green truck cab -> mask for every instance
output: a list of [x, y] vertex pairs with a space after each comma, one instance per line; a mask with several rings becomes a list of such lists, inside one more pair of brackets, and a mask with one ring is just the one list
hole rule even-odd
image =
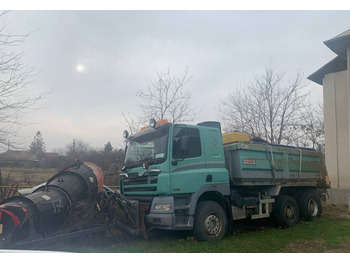
[[[122, 194], [127, 198], [138, 201], [139, 205], [145, 212], [144, 222], [147, 228], [154, 228], [172, 230], [193, 230], [198, 240], [215, 241], [224, 237], [233, 221], [239, 219], [250, 218], [254, 219], [268, 217], [271, 213], [275, 213], [277, 219], [283, 227], [294, 226], [300, 217], [306, 217], [309, 221], [319, 216], [321, 212], [320, 198], [324, 195], [324, 179], [325, 175], [320, 155], [312, 151], [290, 148], [285, 148], [239, 142], [223, 146], [220, 122], [204, 122], [197, 125], [178, 124], [165, 121], [156, 122], [152, 119], [149, 127], [129, 137], [126, 131], [124, 136], [127, 142], [125, 162], [121, 176], [120, 189]], [[297, 166], [294, 170], [289, 167]]]

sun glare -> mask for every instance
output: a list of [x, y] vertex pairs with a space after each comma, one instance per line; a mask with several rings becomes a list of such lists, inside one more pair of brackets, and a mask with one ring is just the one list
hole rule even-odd
[[76, 66], [76, 71], [80, 73], [84, 72], [85, 70], [85, 69], [84, 65], [80, 64], [79, 64], [77, 65]]

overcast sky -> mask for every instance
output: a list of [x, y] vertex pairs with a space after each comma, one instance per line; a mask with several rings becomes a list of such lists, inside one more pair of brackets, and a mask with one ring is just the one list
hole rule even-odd
[[[235, 88], [239, 88], [251, 82], [254, 77], [264, 72], [264, 68], [270, 65], [277, 71], [287, 71], [288, 77], [293, 78], [299, 68], [303, 71], [305, 78], [336, 56], [322, 42], [350, 29], [350, 11], [344, 11], [14, 11], [6, 15], [6, 21], [13, 32], [21, 34], [36, 30], [27, 39], [23, 47], [25, 64], [35, 67], [40, 73], [37, 81], [32, 85], [32, 89], [39, 93], [51, 91], [38, 105], [46, 109], [34, 111], [26, 116], [26, 121], [36, 123], [22, 128], [20, 134], [27, 137], [28, 147], [37, 130], [41, 130], [48, 152], [57, 148], [63, 148], [75, 138], [81, 139], [94, 147], [103, 147], [109, 140], [115, 149], [123, 146], [122, 132], [126, 128], [122, 124], [122, 109], [137, 113], [137, 102], [136, 91], [147, 88], [150, 79], [154, 79], [157, 73], [168, 69], [175, 74], [182, 74], [187, 66], [192, 78], [187, 87], [192, 93], [193, 105], [202, 109], [195, 123], [207, 120], [220, 120], [217, 109], [221, 101]], [[313, 83], [309, 83], [313, 101], [322, 101], [322, 86]]]

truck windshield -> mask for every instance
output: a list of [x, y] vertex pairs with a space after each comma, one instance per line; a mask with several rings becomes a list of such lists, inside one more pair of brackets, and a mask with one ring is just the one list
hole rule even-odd
[[157, 128], [150, 128], [134, 136], [130, 137], [128, 141], [126, 154], [125, 159], [125, 166], [128, 168], [141, 166], [143, 163], [147, 162], [150, 164], [157, 164], [161, 163], [165, 161], [167, 156], [167, 149], [168, 141], [169, 125], [165, 126], [161, 126]]

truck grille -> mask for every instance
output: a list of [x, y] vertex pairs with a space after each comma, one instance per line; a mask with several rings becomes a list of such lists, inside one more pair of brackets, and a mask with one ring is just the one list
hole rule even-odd
[[139, 187], [135, 188], [124, 188], [124, 192], [140, 192], [144, 191], [142, 192], [149, 191], [156, 191], [157, 189], [157, 187]]
[[129, 178], [124, 178], [123, 183], [123, 185], [127, 186], [132, 185], [152, 184], [157, 184], [157, 176], [145, 176], [141, 177]]

